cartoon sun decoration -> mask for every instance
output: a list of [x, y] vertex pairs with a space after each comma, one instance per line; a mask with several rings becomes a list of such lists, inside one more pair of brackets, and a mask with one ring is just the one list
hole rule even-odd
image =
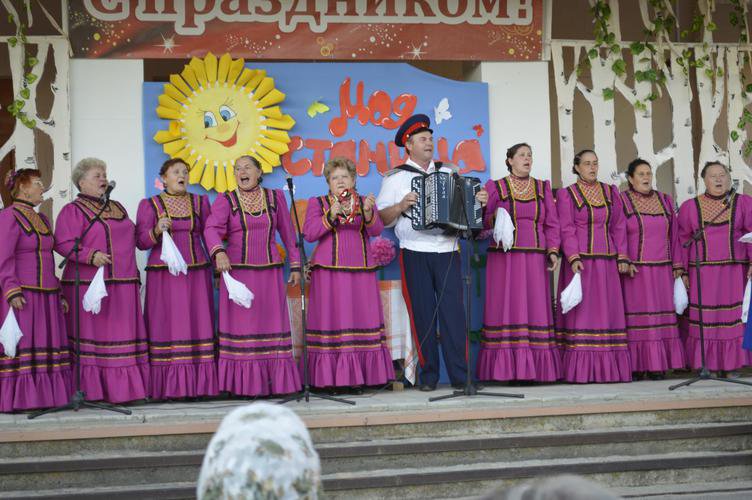
[[202, 59], [193, 57], [180, 74], [171, 74], [169, 83], [164, 84], [164, 93], [159, 96], [156, 112], [160, 118], [170, 120], [168, 128], [157, 132], [153, 138], [171, 158], [182, 158], [190, 168], [189, 179], [190, 184], [200, 183], [207, 191], [213, 189], [220, 193], [237, 188], [232, 168], [237, 158], [246, 154], [258, 159], [264, 172], [269, 172], [281, 163], [279, 156], [289, 151], [290, 138], [287, 132], [296, 123], [291, 116], [283, 114], [278, 104], [285, 100], [285, 94], [275, 88], [274, 80], [266, 75], [266, 71], [244, 68], [244, 59], [234, 59], [227, 53], [218, 59], [210, 52]]

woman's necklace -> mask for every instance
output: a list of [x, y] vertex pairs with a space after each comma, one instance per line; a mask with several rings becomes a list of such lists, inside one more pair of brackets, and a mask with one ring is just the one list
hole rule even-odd
[[512, 174], [511, 177], [511, 183], [512, 193], [515, 198], [521, 198], [527, 195], [530, 188], [531, 182], [531, 178], [529, 175], [526, 179], [526, 182], [523, 187], [518, 187], [517, 183], [523, 180]]
[[259, 217], [262, 215], [264, 207], [264, 197], [261, 188], [260, 188], [249, 191], [240, 190], [240, 198], [245, 212], [254, 217]]

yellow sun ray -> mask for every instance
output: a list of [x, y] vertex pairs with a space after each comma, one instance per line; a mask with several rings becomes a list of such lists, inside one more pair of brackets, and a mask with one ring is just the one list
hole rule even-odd
[[235, 87], [245, 87], [250, 80], [257, 74], [257, 70], [253, 70], [246, 68], [244, 68], [235, 83]]
[[263, 98], [259, 100], [258, 105], [264, 108], [270, 106], [277, 104], [281, 102], [285, 99], [285, 94], [276, 89], [272, 89], [269, 93], [266, 94]]
[[186, 65], [180, 75], [190, 88], [193, 89], [191, 93], [193, 93], [193, 90], [199, 90], [200, 85], [195, 72], [190, 66]]
[[227, 78], [227, 83], [234, 84], [238, 80], [239, 74], [240, 76], [244, 69], [244, 59], [239, 59], [232, 61], [230, 54], [225, 54], [231, 62], [229, 66], [229, 70]]
[[170, 83], [171, 83], [186, 96], [191, 96], [193, 93], [192, 89], [188, 85], [184, 79], [179, 75], [174, 74], [170, 76]]
[[205, 66], [204, 62], [200, 59], [195, 57], [190, 60], [189, 66], [194, 72], [200, 86], [204, 87], [206, 86], [207, 78]]
[[228, 53], [225, 53], [220, 59], [218, 64], [217, 73], [217, 81], [222, 84], [227, 82], [228, 75], [232, 59]]
[[196, 184], [200, 182], [204, 169], [204, 162], [199, 158], [197, 158], [196, 162], [192, 165], [189, 174], [189, 184]]
[[245, 86], [246, 90], [246, 93], [254, 92], [257, 87], [262, 81], [266, 75], [266, 70], [258, 70], [247, 83]]
[[254, 98], [259, 101], [262, 98], [274, 88], [274, 79], [267, 77], [261, 81], [257, 87], [254, 92]]
[[171, 109], [178, 110], [182, 109], [182, 105], [177, 101], [171, 97], [165, 94], [163, 94], [158, 97], [158, 101], [160, 105]]
[[264, 137], [260, 137], [259, 141], [263, 146], [277, 154], [280, 155], [287, 153], [290, 150], [287, 144], [270, 139]]
[[165, 83], [162, 94], [158, 97], [157, 116], [168, 121], [166, 128], [155, 133], [153, 138], [171, 158], [182, 158], [189, 165], [189, 182], [219, 192], [236, 189], [237, 185], [232, 169], [236, 159], [243, 154], [249, 154], [258, 160], [264, 172], [270, 172], [281, 163], [281, 156], [289, 152], [290, 137], [288, 132], [296, 122], [290, 115], [284, 114], [280, 106], [287, 96], [275, 87], [275, 81], [263, 70], [246, 68], [243, 58], [235, 59], [226, 53], [219, 57], [209, 53], [203, 58], [193, 57], [179, 74], [170, 75], [169, 83]]
[[185, 95], [181, 92], [173, 85], [169, 83], [166, 83], [163, 88], [165, 94], [168, 96], [181, 103], [185, 103], [187, 99]]
[[216, 170], [215, 166], [211, 164], [206, 164], [200, 183], [203, 188], [208, 191], [214, 188], [215, 184], [215, 174]]
[[214, 83], [218, 80], [217, 74], [217, 70], [218, 62], [216, 57], [210, 52], [204, 57], [204, 64], [207, 82]]

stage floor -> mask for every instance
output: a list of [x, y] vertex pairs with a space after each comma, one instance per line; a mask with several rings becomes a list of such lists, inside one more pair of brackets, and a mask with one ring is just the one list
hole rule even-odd
[[[357, 403], [350, 405], [314, 398], [309, 402], [288, 402], [287, 406], [298, 413], [310, 428], [360, 426], [500, 418], [650, 411], [678, 409], [752, 406], [752, 387], [739, 384], [715, 381], [703, 381], [670, 392], [667, 388], [683, 378], [674, 378], [661, 381], [644, 381], [621, 384], [597, 384], [579, 385], [557, 384], [523, 387], [510, 387], [505, 384], [485, 386], [484, 392], [524, 393], [525, 399], [478, 396], [459, 398], [429, 403], [428, 398], [452, 393], [451, 387], [441, 386], [434, 392], [425, 393], [412, 388], [401, 391], [368, 391], [362, 396], [343, 396]], [[235, 408], [253, 402], [248, 400], [219, 399], [210, 401], [153, 403], [129, 405], [132, 415], [125, 415], [96, 409], [55, 413], [28, 420], [27, 414], [0, 414], [0, 442], [92, 438], [116, 435], [145, 435], [213, 432], [225, 414]], [[752, 370], [746, 369], [741, 379], [752, 383]], [[279, 399], [263, 399], [274, 403]]]

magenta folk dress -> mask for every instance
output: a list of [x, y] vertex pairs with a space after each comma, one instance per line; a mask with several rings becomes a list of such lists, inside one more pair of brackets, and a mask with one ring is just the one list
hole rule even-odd
[[[707, 368], [712, 371], [723, 370], [734, 370], [747, 364], [747, 354], [742, 348], [744, 325], [741, 320], [742, 306], [748, 260], [748, 252], [752, 251], [752, 246], [738, 241], [741, 236], [752, 230], [752, 199], [747, 196], [735, 194], [727, 207], [724, 203], [724, 197], [716, 198], [704, 194], [682, 203], [679, 213], [679, 239], [682, 244], [690, 240], [691, 235], [701, 226], [705, 228], [705, 236], [698, 242], [701, 263], [702, 305]], [[683, 250], [683, 266], [689, 278], [689, 329], [685, 347], [689, 365], [694, 369], [700, 368], [701, 361], [695, 248], [693, 244]]]
[[686, 364], [684, 349], [679, 334], [673, 298], [673, 268], [682, 266], [682, 250], [678, 240], [678, 223], [671, 197], [654, 190], [646, 196], [631, 189], [621, 194], [625, 212], [629, 258], [637, 270], [634, 276], [622, 275], [622, 282], [629, 349], [633, 372], [661, 372], [671, 369], [685, 368]]
[[[81, 384], [88, 400], [103, 400], [113, 404], [142, 399], [148, 396], [149, 372], [147, 336], [142, 313], [139, 289], [139, 274], [135, 260], [136, 242], [135, 224], [128, 218], [126, 210], [120, 203], [110, 200], [101, 217], [83, 239], [79, 259], [81, 283], [78, 305], [75, 300], [75, 253], [66, 265], [62, 275], [63, 292], [71, 308], [78, 307], [80, 320], [81, 352], [79, 361], [81, 365]], [[73, 248], [75, 239], [80, 236], [101, 207], [99, 199], [80, 194], [77, 199], [63, 207], [57, 219], [55, 231], [56, 252], [64, 256]], [[100, 312], [96, 314], [84, 311], [81, 301], [98, 268], [90, 263], [96, 250], [111, 255], [112, 264], [104, 264], [104, 276], [108, 296], [102, 299]], [[75, 333], [73, 310], [67, 315], [68, 335], [73, 340]]]
[[43, 215], [36, 212], [32, 205], [16, 200], [12, 205], [0, 211], [0, 292], [4, 298], [0, 302], [0, 324], [4, 321], [10, 308], [9, 303], [13, 298], [22, 296], [26, 302], [22, 310], [14, 309], [14, 313], [23, 335], [18, 343], [15, 358], [8, 358], [0, 345], [0, 412], [8, 412], [60, 406], [68, 403], [72, 391], [69, 346], [61, 304], [59, 283], [55, 273], [55, 264], [52, 253], [54, 242], [50, 223]]
[[311, 258], [310, 302], [307, 319], [308, 365], [311, 385], [317, 387], [378, 385], [394, 379], [392, 360], [386, 341], [380, 293], [369, 237], [380, 235], [384, 227], [375, 207], [371, 219], [367, 221], [359, 212], [350, 223], [341, 219], [331, 222], [327, 217], [333, 198], [329, 195], [309, 199], [304, 230], [305, 240], [318, 242]]
[[482, 380], [529, 380], [552, 383], [561, 377], [560, 353], [556, 345], [551, 302], [551, 291], [548, 268], [548, 254], [559, 252], [560, 239], [558, 214], [549, 182], [530, 178], [528, 182], [509, 176], [497, 181], [488, 181], [486, 188], [489, 198], [484, 217], [486, 228], [493, 228], [498, 207], [504, 208], [510, 215], [515, 227], [515, 240], [512, 248], [505, 253], [500, 243], [493, 242], [489, 245], [487, 257], [485, 306], [480, 349], [477, 365], [477, 379]]
[[[238, 190], [221, 194], [214, 201], [204, 234], [212, 258], [220, 251], [226, 251], [232, 266], [231, 276], [246, 285], [255, 297], [249, 310], [230, 301], [224, 281], [220, 278], [219, 313], [219, 358], [218, 362], [219, 390], [245, 396], [261, 396], [297, 392], [301, 386], [299, 373], [293, 357], [292, 342], [283, 269], [283, 260], [276, 246], [276, 232], [280, 236], [286, 248], [291, 269], [298, 270], [300, 265], [289, 210], [282, 191], [257, 187], [249, 192]], [[259, 209], [255, 210], [255, 200], [259, 200], [257, 190], [261, 193]]]
[[[581, 303], [564, 315], [558, 307], [556, 314], [556, 327], [558, 340], [563, 353], [563, 377], [565, 381], [577, 383], [630, 382], [632, 378], [620, 277], [617, 266], [617, 260], [628, 261], [625, 221], [621, 197], [616, 187], [598, 182], [591, 185], [580, 181], [557, 192], [557, 208], [561, 227], [562, 249], [569, 264], [580, 258], [584, 267], [581, 278], [583, 298]], [[568, 263], [563, 263], [558, 286], [558, 298], [574, 276]]]
[[[210, 396], [218, 394], [218, 386], [215, 355], [212, 272], [202, 234], [210, 211], [208, 197], [194, 194], [174, 195], [164, 192], [140, 202], [137, 217], [137, 242], [139, 249], [151, 251], [146, 268], [146, 294], [144, 315], [149, 341], [151, 374], [150, 379], [150, 397], [156, 399]], [[162, 235], [156, 236], [154, 230], [159, 219], [166, 216], [171, 220], [170, 235], [188, 266], [187, 274], [172, 275], [160, 257], [162, 252]]]

